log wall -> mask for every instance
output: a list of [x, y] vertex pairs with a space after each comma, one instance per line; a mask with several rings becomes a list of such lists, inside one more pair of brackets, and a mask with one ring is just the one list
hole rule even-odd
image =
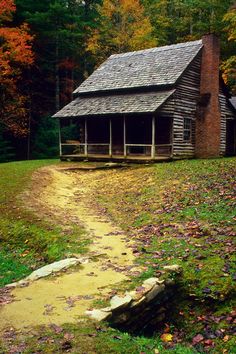
[[[166, 115], [170, 115], [173, 119], [173, 130], [172, 134], [173, 152], [173, 157], [178, 158], [185, 158], [194, 157], [195, 151], [195, 127], [196, 113], [197, 103], [199, 98], [200, 76], [200, 62], [201, 58], [200, 53], [192, 63], [178, 83], [176, 90], [172, 97], [168, 101], [162, 108], [160, 114]], [[190, 142], [185, 142], [183, 138], [184, 126], [184, 118], [192, 119], [192, 136]]]
[[227, 98], [223, 92], [224, 91], [220, 88], [219, 100], [221, 113], [221, 138], [220, 151], [221, 155], [225, 155], [226, 151], [226, 125], [227, 119], [235, 119], [234, 115], [229, 105]]

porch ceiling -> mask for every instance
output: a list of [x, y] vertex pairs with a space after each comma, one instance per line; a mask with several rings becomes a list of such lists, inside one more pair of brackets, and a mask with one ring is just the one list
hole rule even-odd
[[173, 94], [175, 90], [170, 90], [166, 91], [152, 92], [141, 93], [123, 94], [109, 95], [89, 97], [79, 97], [74, 100], [53, 116], [60, 118], [73, 117], [105, 115], [117, 114], [140, 113], [153, 113]]

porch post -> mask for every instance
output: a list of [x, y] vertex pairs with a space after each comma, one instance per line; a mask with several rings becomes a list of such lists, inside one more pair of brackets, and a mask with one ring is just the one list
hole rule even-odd
[[152, 141], [151, 154], [151, 158], [154, 159], [155, 157], [155, 116], [153, 116], [152, 119]]
[[109, 148], [109, 156], [112, 157], [112, 121], [110, 117], [109, 124], [110, 137]]
[[124, 121], [123, 119], [124, 124], [123, 127], [124, 141], [124, 156], [126, 159], [127, 154], [126, 145], [126, 118], [124, 114]]
[[87, 117], [85, 117], [85, 124], [84, 128], [85, 134], [85, 142], [84, 151], [86, 157], [88, 155], [88, 151], [87, 138]]
[[59, 152], [60, 156], [62, 156], [62, 152], [61, 137], [61, 121], [59, 118], [59, 130], [58, 134], [59, 138]]

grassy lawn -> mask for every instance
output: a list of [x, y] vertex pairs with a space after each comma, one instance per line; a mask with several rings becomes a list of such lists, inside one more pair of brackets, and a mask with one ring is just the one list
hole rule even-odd
[[74, 354], [113, 354], [117, 353], [124, 354], [173, 354], [196, 354], [199, 352], [193, 348], [179, 344], [174, 345], [170, 343], [163, 344], [159, 336], [149, 338], [142, 336], [134, 337], [127, 333], [123, 333], [108, 327], [104, 324], [97, 324], [90, 322], [84, 322], [77, 325], [71, 325], [57, 326], [53, 324], [48, 327], [43, 327], [32, 330], [28, 336], [12, 331], [5, 333], [3, 341], [0, 340], [0, 347], [3, 353], [8, 353], [11, 349], [11, 353], [22, 353], [26, 354], [33, 353], [64, 353], [68, 352]]
[[[148, 336], [134, 336], [110, 328], [105, 324], [82, 322], [77, 325], [51, 326], [34, 329], [27, 335], [11, 330], [5, 333], [0, 346], [3, 352], [38, 353], [85, 353], [96, 354], [119, 353], [172, 354], [218, 353], [227, 354], [236, 353], [236, 347], [234, 338], [236, 318], [235, 303], [235, 289], [236, 271], [235, 267], [236, 199], [236, 158], [223, 158], [223, 159], [179, 161], [125, 169], [93, 172], [93, 186], [92, 194], [100, 207], [135, 240], [134, 252], [138, 262], [146, 267], [146, 272], [139, 278], [132, 279], [132, 284], [140, 284], [141, 279], [161, 275], [161, 270], [164, 265], [178, 264], [183, 267], [183, 276], [179, 284], [179, 290], [170, 307], [170, 312], [164, 327]], [[4, 274], [2, 284], [18, 279], [27, 274], [38, 265], [59, 258], [67, 253], [68, 235], [64, 235], [62, 230], [54, 228], [36, 220], [33, 215], [23, 212], [16, 197], [18, 193], [30, 183], [30, 175], [38, 167], [52, 163], [52, 161], [36, 161], [32, 162], [5, 164], [0, 165], [1, 201], [0, 236], [1, 240], [0, 263], [0, 274]], [[163, 343], [161, 336], [164, 332], [171, 335], [172, 341]], [[77, 247], [84, 249], [84, 245], [74, 245], [72, 236], [72, 248]]]
[[44, 221], [38, 220], [36, 216], [21, 207], [21, 202], [18, 196], [21, 192], [30, 187], [30, 177], [35, 170], [41, 167], [57, 163], [55, 160], [42, 160], [40, 161], [30, 161], [7, 163], [0, 164], [0, 287], [12, 282], [19, 280], [40, 266], [60, 259], [64, 257], [70, 252], [83, 253], [86, 248], [87, 241], [78, 242], [78, 236], [83, 236], [83, 230], [75, 227], [71, 233], [65, 232], [59, 227], [54, 226]]

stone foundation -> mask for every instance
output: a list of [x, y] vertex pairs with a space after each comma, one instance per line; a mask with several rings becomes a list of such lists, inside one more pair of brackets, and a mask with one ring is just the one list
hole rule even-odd
[[100, 321], [107, 321], [111, 326], [134, 333], [141, 331], [150, 326], [156, 327], [164, 321], [170, 299], [175, 295], [177, 286], [175, 277], [180, 275], [182, 271], [180, 267], [176, 265], [164, 267], [165, 275], [161, 278], [150, 278], [144, 281], [141, 286], [137, 287], [135, 290], [125, 293], [124, 296], [115, 296], [111, 298], [109, 307], [87, 311], [86, 312], [91, 318]]

